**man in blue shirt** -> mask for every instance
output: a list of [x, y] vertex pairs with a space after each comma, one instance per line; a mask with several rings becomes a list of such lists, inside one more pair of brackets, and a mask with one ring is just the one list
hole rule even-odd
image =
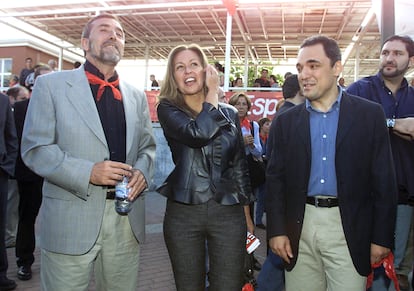
[[[402, 289], [408, 289], [408, 277], [409, 269], [404, 270], [402, 263], [408, 240], [411, 224], [413, 212], [412, 206], [409, 205], [409, 197], [414, 198], [414, 149], [412, 139], [412, 133], [407, 128], [414, 119], [414, 88], [409, 86], [407, 81], [404, 76], [408, 69], [414, 62], [414, 42], [410, 37], [394, 35], [388, 38], [384, 43], [382, 47], [380, 57], [379, 72], [373, 76], [366, 77], [350, 85], [347, 90], [348, 93], [360, 96], [382, 105], [387, 119], [386, 123], [389, 129], [389, 133], [394, 161], [399, 193], [398, 194], [398, 204], [396, 225], [395, 232], [394, 264]], [[381, 283], [377, 280], [374, 280], [373, 290], [377, 291], [384, 290], [388, 290], [387, 284]]]
[[279, 115], [272, 133], [274, 148], [267, 168], [266, 187], [267, 193], [266, 197], [269, 245], [272, 250], [284, 260], [286, 270], [285, 275], [287, 291], [318, 291], [323, 290], [336, 291], [365, 290], [367, 277], [371, 272], [371, 264], [379, 262], [389, 255], [393, 242], [397, 197], [397, 189], [389, 140], [384, 113], [380, 105], [346, 93], [337, 84], [337, 80], [342, 71], [340, 50], [335, 40], [319, 35], [306, 39], [301, 45], [297, 60], [298, 80], [306, 101]]

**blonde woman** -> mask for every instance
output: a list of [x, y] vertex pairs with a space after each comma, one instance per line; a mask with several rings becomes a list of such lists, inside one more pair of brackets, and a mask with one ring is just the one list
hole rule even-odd
[[208, 249], [210, 290], [241, 290], [243, 283], [243, 268], [246, 250], [246, 222], [244, 206], [250, 203], [251, 189], [248, 177], [248, 171], [237, 112], [232, 106], [218, 102], [219, 77], [215, 67], [209, 64], [201, 48], [197, 45], [179, 45], [170, 52], [164, 84], [161, 88], [157, 110], [158, 117], [171, 151], [175, 168], [158, 191], [168, 198], [164, 220], [164, 237], [172, 265], [177, 291], [204, 290], [206, 273], [205, 258], [206, 249]]

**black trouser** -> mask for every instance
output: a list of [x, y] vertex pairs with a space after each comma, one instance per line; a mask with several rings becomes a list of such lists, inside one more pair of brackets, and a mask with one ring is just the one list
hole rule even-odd
[[212, 200], [202, 204], [193, 205], [183, 204], [168, 200], [164, 220], [164, 237], [172, 265], [177, 291], [200, 291], [205, 289], [206, 266], [205, 262], [206, 254], [206, 240], [209, 260], [209, 271], [208, 276], [210, 285], [208, 290], [217, 291], [226, 291], [241, 290], [243, 283], [243, 273], [246, 250], [246, 221], [242, 205], [222, 205]]
[[24, 181], [18, 180], [18, 185], [20, 198], [19, 207], [19, 219], [16, 240], [16, 249], [15, 249], [18, 266], [31, 266], [34, 261], [34, 254], [36, 240], [35, 237], [35, 222], [38, 214], [42, 199], [42, 191], [43, 179], [38, 179], [33, 181]]
[[6, 277], [7, 273], [8, 265], [7, 254], [5, 244], [5, 239], [6, 217], [7, 208], [8, 186], [8, 175], [0, 168], [0, 280]]

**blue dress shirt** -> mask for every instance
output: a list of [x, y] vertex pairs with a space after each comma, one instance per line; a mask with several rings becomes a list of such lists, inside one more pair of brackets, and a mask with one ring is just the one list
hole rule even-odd
[[337, 130], [339, 117], [340, 103], [342, 94], [342, 90], [339, 86], [339, 94], [332, 106], [327, 112], [322, 112], [314, 108], [308, 100], [306, 100], [306, 107], [310, 114], [310, 122], [311, 150], [311, 168], [308, 189], [308, 196], [324, 195], [325, 196], [337, 196], [337, 184], [335, 164], [335, 147]]

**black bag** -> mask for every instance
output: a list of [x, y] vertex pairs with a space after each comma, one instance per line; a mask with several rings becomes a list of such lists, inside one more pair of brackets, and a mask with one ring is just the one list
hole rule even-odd
[[244, 284], [251, 284], [253, 288], [257, 287], [257, 283], [254, 274], [254, 256], [252, 252], [252, 254], [248, 254], [246, 251], [244, 266], [244, 276], [243, 281], [244, 279]]
[[259, 186], [265, 182], [265, 166], [264, 162], [260, 160], [256, 160], [253, 156], [253, 155], [249, 154], [247, 157], [249, 171], [251, 183], [252, 188], [255, 188]]
[[[252, 154], [248, 154], [247, 157], [249, 171], [251, 183], [252, 188], [255, 188], [259, 186], [265, 182], [265, 174], [266, 166], [263, 160], [258, 160], [254, 158]], [[251, 133], [254, 138], [254, 127], [253, 122], [250, 122], [251, 128]]]

